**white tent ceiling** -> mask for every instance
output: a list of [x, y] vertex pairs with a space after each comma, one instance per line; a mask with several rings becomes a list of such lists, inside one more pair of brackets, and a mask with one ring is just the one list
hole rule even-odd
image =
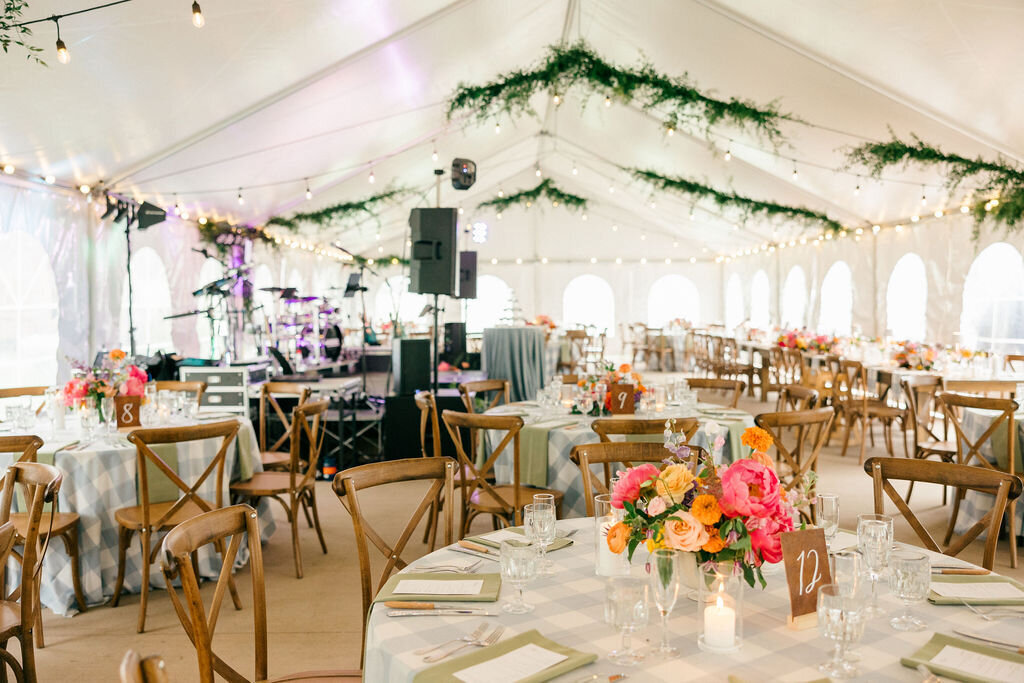
[[[36, 25], [35, 40], [52, 66], [44, 68], [21, 58], [17, 49], [0, 59], [0, 160], [37, 177], [53, 173], [63, 185], [96, 184], [170, 206], [177, 198], [189, 211], [257, 223], [273, 215], [361, 198], [390, 185], [415, 187], [423, 193], [381, 215], [382, 244], [400, 252], [409, 206], [433, 202], [431, 151], [436, 147], [442, 163], [457, 155], [479, 162], [478, 184], [468, 192], [443, 191], [442, 202], [472, 208], [501, 189], [509, 192], [534, 186], [537, 164], [563, 188], [593, 201], [587, 221], [557, 209], [509, 212], [499, 224], [486, 214], [502, 248], [524, 258], [638, 255], [653, 243], [680, 242], [684, 254], [715, 253], [757, 244], [790, 227], [750, 224], [735, 228], [734, 218], [701, 209], [692, 223], [688, 202], [651, 193], [616, 167], [635, 166], [691, 177], [756, 198], [813, 208], [852, 225], [900, 219], [918, 211], [923, 187], [931, 209], [960, 203], [942, 193], [940, 178], [912, 168], [881, 183], [832, 171], [844, 163], [843, 148], [859, 141], [913, 133], [959, 154], [1024, 158], [1024, 131], [1014, 124], [1024, 96], [1009, 67], [1024, 59], [1024, 6], [1011, 0], [985, 2], [784, 0], [761, 4], [736, 0], [664, 0], [639, 3], [589, 0], [205, 0], [206, 25], [201, 31], [191, 26], [187, 0], [137, 1], [68, 19], [60, 27], [73, 59], [64, 66], [54, 60], [52, 25]], [[623, 65], [647, 59], [664, 73], [686, 73], [703, 90], [778, 106], [812, 125], [785, 124], [786, 143], [777, 152], [763, 141], [722, 125], [713, 131], [714, 149], [703, 136], [666, 136], [655, 115], [575, 91], [556, 109], [546, 94], [535, 99], [538, 118], [502, 119], [500, 135], [492, 122], [445, 121], [444, 102], [460, 81], [481, 82], [537, 61], [549, 44], [583, 38], [605, 58]], [[350, 250], [373, 255], [378, 225], [372, 222], [339, 235]], [[88, 0], [31, 0], [26, 19], [81, 9]], [[307, 177], [315, 199], [304, 199]], [[235, 201], [242, 186], [245, 204]]]

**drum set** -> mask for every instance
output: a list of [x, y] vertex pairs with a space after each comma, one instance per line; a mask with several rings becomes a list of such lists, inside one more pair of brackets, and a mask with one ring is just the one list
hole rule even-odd
[[265, 316], [266, 335], [271, 345], [288, 358], [296, 360], [301, 359], [306, 364], [338, 361], [341, 356], [343, 340], [342, 326], [346, 317], [339, 306], [335, 305], [328, 297], [314, 296], [301, 296], [295, 288], [270, 287], [259, 289], [277, 296], [270, 315]]

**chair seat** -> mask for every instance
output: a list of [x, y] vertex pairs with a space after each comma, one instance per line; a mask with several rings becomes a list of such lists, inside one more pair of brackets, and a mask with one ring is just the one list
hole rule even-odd
[[918, 443], [918, 450], [927, 453], [956, 455], [957, 451], [957, 447], [955, 441], [938, 441], [931, 440]]
[[[130, 507], [121, 508], [115, 511], [115, 520], [122, 526], [129, 529], [138, 530], [143, 529], [143, 507], [139, 505]], [[158, 528], [169, 529], [206, 511], [190, 500], [183, 505], [167, 520]], [[149, 504], [151, 522], [159, 519], [176, 503], [172, 501]], [[211, 510], [215, 508], [213, 504], [207, 502]]]
[[[51, 512], [43, 512], [41, 518], [39, 529], [40, 536], [45, 536], [49, 530], [55, 535], [61, 535], [78, 524], [80, 518], [77, 513], [57, 513], [51, 526]], [[9, 520], [14, 524], [18, 537], [24, 539], [28, 534], [29, 515], [25, 513], [12, 513]]]
[[[490, 513], [501, 513], [513, 504], [515, 497], [515, 485], [500, 485], [492, 487], [493, 491], [503, 500], [499, 502], [492, 493], [483, 489], [478, 489], [471, 494], [469, 501], [470, 506], [483, 512]], [[540, 493], [553, 494], [556, 506], [560, 503], [564, 496], [564, 492], [556, 490], [546, 489], [520, 485], [520, 500], [526, 502], [532, 502], [532, 496]]]
[[21, 629], [21, 605], [17, 602], [5, 600], [0, 600], [0, 641], [6, 641], [17, 634]]
[[324, 681], [347, 680], [362, 680], [362, 672], [358, 670], [340, 670], [336, 671], [312, 671], [290, 674], [284, 676], [271, 679], [268, 683], [287, 683], [293, 681], [315, 682]]
[[[232, 483], [230, 487], [231, 492], [253, 497], [277, 495], [288, 492], [291, 486], [290, 473], [273, 471], [271, 472], [256, 472], [250, 480]], [[297, 475], [297, 480], [301, 480], [301, 476]], [[313, 484], [311, 479], [309, 485]]]
[[290, 453], [286, 451], [261, 451], [261, 460], [265, 469], [276, 468], [288, 468], [290, 465]]

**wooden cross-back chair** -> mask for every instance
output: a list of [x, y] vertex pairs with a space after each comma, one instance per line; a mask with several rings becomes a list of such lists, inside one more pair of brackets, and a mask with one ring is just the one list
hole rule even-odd
[[[936, 399], [938, 394], [942, 392], [943, 382], [942, 377], [937, 375], [924, 375], [922, 376], [903, 376], [900, 381], [901, 394], [907, 406], [907, 418], [904, 423], [904, 439], [905, 449], [907, 443], [906, 432], [910, 433], [911, 449], [907, 451], [908, 457], [921, 460], [934, 458], [951, 463], [955, 461], [957, 449], [955, 441], [948, 439], [948, 421]], [[914, 481], [910, 481], [906, 498], [909, 504], [914, 486]], [[943, 506], [947, 501], [947, 488], [943, 486]], [[937, 431], [937, 422], [941, 427], [941, 431]]]
[[1017, 381], [1013, 380], [945, 380], [944, 385], [945, 391], [954, 393], [1016, 400]]
[[[259, 416], [259, 439], [262, 463], [265, 470], [286, 470], [289, 466], [291, 450], [281, 450], [293, 433], [290, 417], [279, 403], [277, 396], [297, 397], [297, 406], [303, 406], [309, 399], [312, 390], [304, 385], [288, 382], [265, 382], [260, 388]], [[282, 435], [268, 446], [268, 408], [272, 410], [284, 428]]]
[[458, 388], [467, 413], [475, 413], [474, 395], [479, 396], [486, 405], [485, 411], [498, 406], [502, 401], [506, 404], [510, 402], [510, 384], [508, 380], [498, 379], [487, 379], [459, 384]]
[[[462, 474], [459, 479], [461, 498], [463, 504], [458, 537], [463, 538], [468, 531], [472, 520], [480, 514], [492, 515], [494, 526], [514, 526], [522, 523], [522, 508], [536, 493], [547, 493], [554, 496], [556, 511], [560, 510], [564, 492], [551, 489], [531, 487], [521, 483], [520, 470], [520, 432], [524, 423], [519, 416], [480, 415], [444, 410], [441, 417], [456, 449]], [[506, 434], [479, 468], [464, 450], [461, 430], [468, 430], [468, 440], [473, 441], [485, 430], [497, 430]], [[513, 482], [509, 484], [494, 484], [490, 482], [496, 462], [510, 444], [512, 448], [513, 466]]]
[[757, 370], [751, 362], [745, 362], [741, 360], [740, 353], [737, 341], [732, 338], [722, 338], [720, 343], [722, 348], [722, 358], [719, 365], [716, 369], [716, 376], [737, 379], [741, 376], [746, 376], [745, 380], [750, 396], [754, 396], [754, 377], [758, 374]]
[[745, 387], [744, 381], [737, 379], [695, 378], [687, 378], [688, 386], [693, 389], [713, 394], [717, 398], [725, 401], [725, 405], [735, 409]]
[[161, 380], [155, 382], [155, 387], [157, 391], [169, 391], [190, 393], [195, 395], [195, 400], [198, 407], [201, 403], [201, 399], [207, 388], [206, 382], [200, 381], [181, 381]]
[[[79, 517], [78, 513], [60, 512], [55, 502], [52, 510], [44, 510], [40, 525], [44, 539], [50, 536], [59, 537], [62, 541], [69, 558], [74, 592], [81, 612], [88, 611], [81, 582], [79, 560]], [[0, 453], [9, 453], [18, 454], [18, 462], [36, 462], [37, 452], [44, 442], [38, 436], [12, 436], [0, 438]], [[25, 544], [32, 517], [27, 511], [10, 514], [10, 520], [16, 531], [15, 546]], [[36, 648], [45, 647], [42, 619], [40, 619], [34, 631]], [[41, 606], [36, 604], [37, 616], [41, 611]]]
[[818, 401], [819, 395], [817, 390], [797, 384], [787, 384], [779, 387], [778, 392], [778, 399], [776, 405], [776, 412], [795, 411], [800, 411], [813, 409]]
[[[675, 370], [677, 366], [677, 361], [674, 347], [670, 338], [666, 335], [662, 329], [651, 329], [648, 333], [646, 347], [646, 352], [645, 359], [649, 368], [651, 364], [650, 358], [653, 356], [657, 359], [659, 371]], [[671, 365], [667, 364], [670, 359]]]
[[[1015, 448], [1017, 438], [1015, 415], [1019, 405], [1010, 399], [980, 397], [944, 392], [936, 396], [938, 401], [954, 429], [956, 438], [956, 464], [980, 467], [1017, 476]], [[984, 410], [997, 412], [983, 433], [978, 438], [971, 438], [964, 431], [962, 423], [965, 410]], [[1005, 442], [1006, 468], [1002, 467], [986, 458], [981, 449], [987, 445], [993, 452], [993, 457], [999, 458], [996, 449], [999, 429], [1005, 429]], [[959, 487], [954, 496], [954, 506], [943, 543], [948, 544], [953, 533], [961, 502], [965, 495], [965, 489]], [[1016, 539], [1016, 498], [1007, 501], [1009, 539]], [[1010, 540], [1010, 559], [1012, 568], [1017, 568], [1017, 549], [1015, 540]]]
[[[224, 470], [226, 455], [241, 426], [236, 419], [192, 426], [134, 430], [127, 438], [136, 448], [139, 505], [117, 509], [114, 515], [119, 527], [118, 570], [111, 606], [117, 607], [123, 587], [127, 552], [134, 534], [139, 533], [142, 552], [141, 559], [142, 578], [137, 632], [144, 633], [149, 588], [150, 564], [155, 561], [159, 546], [153, 543], [153, 536], [197, 515], [223, 506]], [[151, 448], [156, 445], [172, 444], [217, 438], [221, 440], [218, 451], [195, 481], [188, 483]], [[150, 500], [149, 465], [155, 466], [180, 492], [178, 500], [157, 502]], [[211, 503], [200, 496], [198, 492], [211, 476], [215, 477], [215, 500]], [[242, 608], [232, 582], [232, 596], [236, 608]], [[223, 547], [218, 548], [223, 556]]]
[[[611, 469], [613, 464], [620, 464], [626, 468], [632, 467], [639, 463], [660, 463], [673, 455], [665, 449], [663, 444], [651, 442], [601, 442], [575, 446], [571, 452], [570, 458], [578, 467], [581, 473], [587, 516], [594, 516], [594, 495], [608, 493], [611, 488]], [[706, 459], [707, 452], [699, 446], [688, 445], [691, 452], [688, 461], [693, 471]], [[594, 466], [601, 466], [603, 473], [603, 483], [599, 473], [594, 471]]]
[[[41, 527], [44, 505], [55, 504], [62, 481], [62, 475], [58, 469], [49, 465], [31, 462], [16, 462], [9, 467], [4, 475], [2, 499], [0, 499], [0, 587], [6, 587], [5, 568], [14, 546], [18, 542], [16, 529], [10, 518], [15, 500], [15, 490], [20, 489], [27, 509], [28, 521], [23, 552], [20, 559], [22, 570], [19, 584], [10, 595], [3, 592], [0, 607], [3, 618], [0, 622], [0, 660], [14, 672], [17, 682], [36, 683], [35, 657], [33, 632], [39, 621], [39, 577], [46, 551], [52, 534], [44, 533]], [[20, 664], [7, 649], [7, 643], [12, 637], [20, 642], [21, 658]], [[6, 668], [2, 668], [3, 679], [6, 680]]]
[[[264, 571], [257, 512], [248, 505], [236, 505], [204, 513], [176, 526], [164, 538], [160, 555], [161, 567], [174, 609], [189, 639], [195, 647], [200, 683], [214, 683], [216, 674], [232, 683], [247, 683], [251, 680], [240, 673], [213, 651], [213, 641], [226, 589], [234, 593], [232, 567], [244, 537], [248, 548], [253, 600], [255, 682], [265, 682], [268, 678], [268, 660], [267, 617]], [[222, 549], [222, 565], [208, 610], [204, 605], [196, 570], [197, 554], [200, 549], [211, 544]], [[361, 674], [357, 671], [311, 671], [272, 679], [278, 681], [358, 680]], [[184, 600], [180, 598], [174, 584], [179, 579]]]
[[788, 491], [800, 484], [806, 474], [812, 471], [816, 472], [821, 449], [825, 444], [834, 414], [833, 410], [827, 407], [808, 410], [770, 413], [763, 413], [755, 416], [755, 424], [771, 434], [778, 457], [776, 459], [776, 471], [783, 486]]
[[414, 397], [415, 404], [420, 411], [420, 421], [419, 430], [421, 450], [421, 455], [425, 457], [439, 457], [441, 453], [441, 437], [436, 400], [432, 392], [428, 391], [418, 391]]
[[294, 564], [297, 578], [303, 578], [302, 560], [299, 535], [299, 511], [303, 513], [309, 526], [315, 529], [323, 554], [328, 553], [318, 514], [315, 483], [318, 463], [326, 430], [326, 415], [329, 401], [324, 400], [305, 404], [294, 409], [292, 415], [288, 472], [274, 471], [255, 472], [249, 480], [232, 483], [230, 490], [233, 495], [256, 502], [259, 498], [267, 497], [280, 503], [285, 510], [291, 529]]
[[1020, 372], [1024, 371], [1024, 355], [1020, 354], [1007, 354], [1004, 358], [1004, 370], [1012, 372]]
[[166, 669], [165, 660], [159, 655], [151, 655], [143, 658], [134, 650], [128, 650], [122, 660], [119, 671], [121, 683], [170, 683], [170, 679]]
[[762, 368], [761, 400], [766, 402], [768, 392], [780, 392], [782, 388], [795, 382], [791, 370], [786, 361], [786, 357], [782, 348], [775, 346], [768, 351], [767, 360], [762, 353], [762, 363], [767, 362], [767, 367]]
[[[623, 435], [627, 437], [641, 435], [664, 435], [666, 428], [675, 433], [682, 433], [687, 444], [698, 430], [700, 425], [697, 418], [644, 419], [620, 418], [598, 418], [592, 422], [591, 427], [593, 431], [597, 433], [601, 443], [611, 443], [610, 435]], [[604, 475], [606, 484], [610, 482], [611, 474], [610, 464], [604, 464]], [[664, 440], [659, 440], [662, 445]], [[662, 457], [668, 457], [667, 453]]]
[[[434, 458], [416, 458], [367, 464], [339, 472], [333, 480], [333, 490], [346, 510], [350, 513], [353, 525], [359, 562], [362, 593], [362, 623], [365, 624], [373, 599], [394, 572], [405, 568], [408, 563], [401, 557], [415, 529], [438, 496], [453, 500], [456, 462], [449, 457]], [[413, 509], [409, 519], [393, 545], [387, 542], [365, 517], [359, 498], [361, 492], [379, 486], [410, 481], [431, 481], [430, 486], [416, 506], [410, 502], [404, 509]], [[370, 543], [387, 559], [377, 582], [373, 580], [371, 565]], [[447, 505], [443, 518], [445, 545], [453, 543], [453, 507]]]
[[578, 329], [574, 330], [565, 330], [564, 337], [568, 347], [568, 358], [567, 360], [560, 357], [557, 366], [557, 371], [566, 370], [575, 371], [581, 368], [585, 355], [585, 349], [588, 344], [589, 337], [586, 330]]
[[588, 341], [583, 350], [583, 357], [581, 361], [581, 369], [585, 372], [597, 372], [604, 361], [606, 344], [606, 330], [602, 330], [599, 334], [591, 336]]
[[[20, 387], [0, 389], [0, 399], [15, 398], [25, 396], [44, 396], [48, 387], [44, 386], [29, 386], [27, 387]], [[45, 401], [36, 408], [35, 414], [38, 415], [45, 409]]]
[[[884, 514], [884, 493], [892, 501], [927, 549], [954, 557], [971, 544], [983, 531], [988, 532], [981, 566], [992, 571], [1001, 522], [1008, 504], [1017, 500], [1021, 495], [1022, 483], [1020, 478], [1010, 474], [980, 467], [941, 462], [872, 457], [864, 465], [865, 470], [874, 480], [874, 513]], [[995, 496], [992, 508], [967, 531], [951, 544], [949, 537], [944, 541], [945, 551], [941, 548], [890, 482], [894, 480], [938, 484], [944, 487], [951, 486], [959, 490], [975, 490]]]
[[841, 455], [845, 457], [848, 447], [854, 423], [859, 424], [860, 434], [860, 450], [859, 461], [863, 463], [868, 438], [874, 446], [874, 434], [871, 426], [876, 421], [882, 424], [886, 448], [890, 456], [894, 456], [892, 429], [893, 425], [897, 420], [904, 424], [906, 413], [903, 408], [888, 405], [885, 401], [869, 395], [866, 384], [866, 371], [860, 363], [844, 366], [855, 373], [851, 377], [842, 372], [832, 377], [832, 402], [836, 415], [836, 421], [833, 425], [834, 430], [842, 420], [844, 429], [843, 444]]

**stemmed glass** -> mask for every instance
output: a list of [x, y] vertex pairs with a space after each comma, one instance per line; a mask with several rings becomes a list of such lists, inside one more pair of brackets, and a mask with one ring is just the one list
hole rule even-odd
[[847, 661], [846, 650], [849, 645], [858, 641], [863, 633], [866, 616], [866, 608], [861, 590], [848, 595], [843, 588], [835, 584], [829, 584], [819, 587], [817, 607], [818, 625], [821, 635], [835, 642], [835, 649], [831, 660], [820, 665], [818, 670], [833, 678], [842, 679], [854, 677], [858, 672], [856, 666]]
[[[832, 580], [834, 584], [838, 586], [841, 592], [846, 595], [861, 595], [866, 592], [863, 556], [858, 550], [844, 550], [830, 555], [830, 564]], [[845, 654], [845, 659], [849, 662], [860, 661], [861, 655], [850, 645]]]
[[587, 392], [580, 392], [575, 399], [575, 408], [583, 415], [588, 415], [594, 404], [593, 396]]
[[893, 519], [885, 515], [869, 514], [858, 515], [858, 545], [868, 572], [871, 584], [871, 600], [864, 613], [869, 617], [879, 616], [885, 612], [878, 606], [877, 584], [887, 565], [892, 546], [893, 536]]
[[[116, 430], [115, 402], [113, 397], [104, 396], [101, 400], [101, 408], [104, 421], [104, 428], [107, 436], [113, 434]], [[106, 437], [103, 438], [106, 442]]]
[[661, 641], [657, 653], [667, 658], [679, 656], [679, 650], [669, 644], [668, 617], [675, 605], [681, 591], [681, 555], [678, 550], [667, 548], [658, 548], [651, 554], [650, 575], [651, 592], [654, 604], [658, 608], [661, 618]]
[[553, 562], [547, 559], [546, 554], [547, 547], [554, 542], [556, 535], [556, 517], [554, 504], [547, 502], [535, 502], [524, 506], [524, 524], [527, 537], [539, 547], [538, 573], [545, 575], [553, 574]]
[[896, 551], [890, 554], [889, 563], [890, 568], [889, 583], [891, 592], [904, 603], [904, 613], [890, 620], [892, 628], [899, 631], [917, 631], [924, 630], [926, 626], [925, 622], [911, 614], [911, 605], [924, 601], [930, 588], [931, 572], [929, 559], [923, 554], [905, 551]]
[[826, 540], [826, 544], [830, 548], [838, 530], [839, 518], [839, 496], [834, 494], [818, 494], [815, 503], [815, 512], [818, 525], [823, 528]]
[[649, 614], [649, 586], [646, 579], [633, 577], [614, 577], [609, 579], [606, 588], [606, 619], [621, 632], [621, 646], [609, 654], [609, 660], [616, 664], [624, 666], [632, 666], [642, 661], [645, 655], [632, 648], [631, 633], [647, 625]]
[[94, 431], [98, 424], [98, 416], [96, 407], [94, 402], [88, 399], [83, 399], [80, 406], [80, 426], [84, 436], [87, 441], [93, 439]]
[[537, 576], [537, 566], [538, 546], [531, 542], [526, 543], [507, 541], [502, 541], [500, 545], [500, 565], [502, 578], [512, 584], [516, 591], [514, 599], [502, 605], [502, 609], [507, 613], [516, 614], [528, 613], [534, 611], [534, 606], [525, 602], [523, 598], [523, 587]]

